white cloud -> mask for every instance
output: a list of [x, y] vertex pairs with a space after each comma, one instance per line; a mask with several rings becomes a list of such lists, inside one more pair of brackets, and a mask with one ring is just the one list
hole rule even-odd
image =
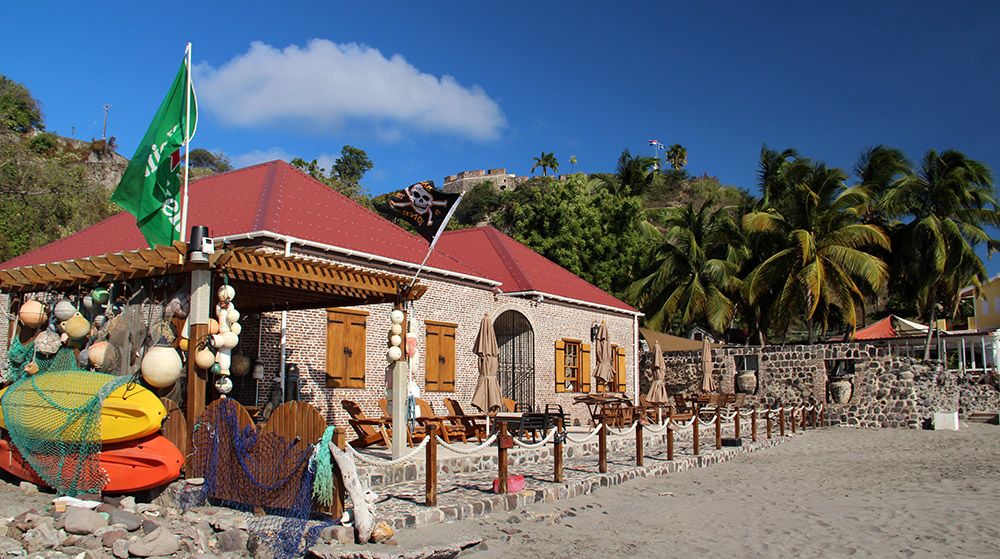
[[376, 130], [411, 128], [426, 132], [456, 134], [480, 141], [497, 138], [506, 123], [499, 105], [478, 86], [466, 87], [447, 74], [439, 77], [421, 71], [397, 54], [387, 58], [378, 49], [354, 43], [341, 44], [316, 38], [303, 47], [292, 45], [280, 50], [262, 42], [253, 42], [247, 52], [237, 56], [217, 68], [203, 62], [195, 68], [199, 101], [227, 123], [244, 127], [289, 122], [326, 127], [338, 126], [346, 120], [370, 120]]
[[279, 159], [289, 161], [294, 157], [281, 148], [271, 147], [271, 148], [260, 150], [255, 150], [242, 154], [231, 156], [231, 161], [234, 168], [242, 168], [253, 165]]

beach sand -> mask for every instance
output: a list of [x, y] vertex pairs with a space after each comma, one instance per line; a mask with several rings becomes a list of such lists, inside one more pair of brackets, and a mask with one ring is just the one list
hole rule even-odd
[[[599, 490], [591, 495], [550, 504], [535, 505], [523, 511], [405, 531], [399, 534], [400, 550], [483, 537], [485, 544], [462, 557], [665, 557], [699, 555], [746, 557], [999, 557], [1000, 535], [996, 528], [1000, 511], [1000, 426], [964, 423], [960, 432], [833, 428], [808, 432], [772, 449], [747, 455], [722, 464]], [[368, 547], [371, 552], [391, 550]]]

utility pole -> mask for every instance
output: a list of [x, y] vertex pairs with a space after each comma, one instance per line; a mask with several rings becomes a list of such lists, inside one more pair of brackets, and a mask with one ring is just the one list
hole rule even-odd
[[107, 141], [107, 122], [109, 110], [111, 107], [110, 103], [103, 106], [104, 110], [104, 115], [103, 132], [102, 139]]

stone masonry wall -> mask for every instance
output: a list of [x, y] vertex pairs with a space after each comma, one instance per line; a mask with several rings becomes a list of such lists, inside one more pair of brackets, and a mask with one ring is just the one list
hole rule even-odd
[[[888, 354], [885, 349], [868, 344], [840, 344], [804, 346], [728, 346], [712, 350], [713, 377], [721, 392], [736, 393], [736, 359], [741, 356], [758, 356], [756, 392], [746, 395], [746, 405], [767, 406], [825, 403], [832, 422], [861, 427], [897, 427], [916, 428], [922, 425], [937, 411], [958, 411], [964, 416], [977, 411], [1000, 411], [1000, 392], [996, 378], [975, 379], [948, 372], [938, 363], [926, 363], [915, 359]], [[688, 396], [701, 392], [701, 353], [696, 351], [665, 353], [668, 393]], [[830, 360], [848, 359], [854, 361], [854, 371], [850, 378], [853, 388], [850, 400], [844, 404], [836, 404], [828, 394], [827, 366]], [[641, 374], [641, 390], [647, 390], [651, 379]], [[642, 363], [651, 363], [651, 356], [643, 356]]]

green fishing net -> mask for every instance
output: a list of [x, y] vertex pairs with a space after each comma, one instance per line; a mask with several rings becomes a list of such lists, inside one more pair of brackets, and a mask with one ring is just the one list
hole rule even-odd
[[[97, 493], [107, 484], [107, 476], [98, 463], [101, 444], [101, 412], [104, 399], [117, 388], [131, 381], [130, 377], [117, 377], [100, 373], [80, 371], [72, 348], [61, 348], [54, 356], [43, 358], [32, 351], [29, 344], [11, 348], [11, 357], [21, 358], [19, 363], [12, 358], [7, 376], [12, 383], [0, 397], [3, 419], [13, 445], [23, 458], [47, 485], [66, 495]], [[33, 375], [24, 374], [23, 368], [29, 356], [39, 367], [39, 372]]]

